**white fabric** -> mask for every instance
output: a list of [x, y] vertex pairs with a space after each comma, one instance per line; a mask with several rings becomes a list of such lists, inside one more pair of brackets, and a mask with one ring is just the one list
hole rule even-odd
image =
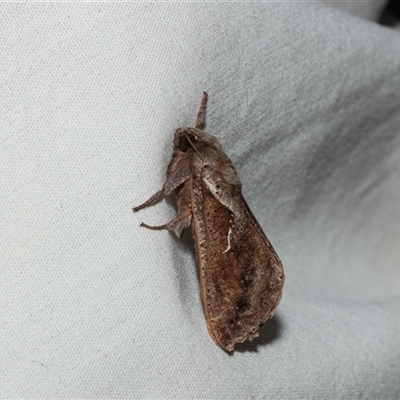
[[[400, 33], [314, 3], [279, 3], [86, 3], [2, 4], [0, 31], [1, 80], [0, 215], [1, 256], [0, 325], [0, 396], [4, 398], [287, 398], [339, 398], [391, 399], [400, 398], [400, 95]], [[172, 138], [175, 128], [194, 124], [203, 89], [209, 93], [206, 130], [218, 137], [242, 179], [244, 196], [284, 263], [286, 275], [285, 293], [275, 317], [265, 325], [259, 338], [228, 355], [210, 340], [202, 311], [195, 262], [190, 240], [179, 241], [165, 231], [155, 232], [139, 227], [141, 220], [153, 225], [166, 222], [176, 214], [172, 202], [164, 202], [135, 214], [130, 210], [160, 189], [172, 151]]]

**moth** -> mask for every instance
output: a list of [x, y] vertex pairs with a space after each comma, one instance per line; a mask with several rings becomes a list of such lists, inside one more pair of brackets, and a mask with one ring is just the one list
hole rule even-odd
[[204, 92], [195, 127], [182, 127], [176, 130], [173, 141], [173, 155], [166, 172], [166, 179], [162, 189], [141, 205], [133, 208], [135, 212], [158, 202], [165, 196], [175, 192], [177, 197], [177, 216], [168, 223], [158, 226], [140, 225], [150, 229], [173, 231], [182, 236], [183, 231], [191, 225], [193, 234], [200, 281], [202, 304], [210, 336], [217, 345], [228, 351], [233, 351], [235, 344], [257, 337], [259, 328], [272, 316], [282, 296], [282, 289], [284, 282], [283, 266], [278, 256], [243, 198], [241, 189], [242, 185], [232, 163], [215, 137], [203, 131], [208, 95]]

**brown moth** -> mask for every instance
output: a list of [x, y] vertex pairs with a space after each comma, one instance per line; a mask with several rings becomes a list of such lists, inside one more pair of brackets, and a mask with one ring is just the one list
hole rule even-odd
[[216, 138], [202, 130], [205, 118], [206, 105], [208, 96], [204, 93], [195, 128], [185, 127], [177, 129], [174, 136], [174, 151], [166, 173], [167, 177], [162, 189], [141, 205], [132, 210], [137, 211], [155, 203], [175, 191], [177, 196], [178, 213], [176, 218], [161, 226], [140, 225], [152, 229], [164, 229], [177, 232], [181, 236], [184, 229], [191, 225], [195, 244], [203, 307], [209, 333], [214, 342], [225, 350], [232, 351], [236, 343], [240, 343], [258, 336], [258, 329], [272, 316], [282, 296], [284, 273], [282, 263], [242, 196], [241, 184], [234, 167]]

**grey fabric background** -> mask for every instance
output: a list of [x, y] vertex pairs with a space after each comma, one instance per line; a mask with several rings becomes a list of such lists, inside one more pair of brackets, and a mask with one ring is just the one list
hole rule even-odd
[[365, 19], [371, 21], [378, 21], [381, 13], [388, 2], [387, 0], [360, 1], [350, 0], [318, 0], [326, 5], [347, 13], [351, 15]]
[[[394, 399], [400, 397], [400, 245], [400, 33], [315, 3], [191, 3], [157, 4], [44, 3], [0, 5], [0, 85], [1, 89], [0, 204], [0, 398], [274, 398]], [[172, 149], [172, 134], [177, 127], [194, 124], [203, 89], [210, 93], [206, 130], [218, 137], [239, 171], [245, 197], [284, 263], [286, 276], [283, 299], [274, 318], [266, 324], [257, 340], [239, 346], [232, 356], [215, 346], [208, 335], [202, 311], [193, 250], [187, 237], [182, 242], [165, 232], [153, 232], [138, 227], [142, 220], [154, 225], [168, 221], [176, 214], [172, 203], [164, 202], [134, 215], [130, 209], [161, 188]]]

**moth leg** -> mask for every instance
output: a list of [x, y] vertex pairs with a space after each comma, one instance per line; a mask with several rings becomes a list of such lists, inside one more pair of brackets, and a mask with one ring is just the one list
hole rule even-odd
[[182, 237], [183, 231], [191, 224], [192, 220], [191, 196], [191, 186], [189, 182], [186, 182], [183, 186], [178, 189], [178, 215], [172, 220], [165, 224], [158, 226], [151, 226], [144, 223], [140, 225], [150, 229], [161, 230], [165, 229], [170, 232], [173, 231], [178, 235], [176, 236]]
[[148, 206], [156, 203], [161, 200], [164, 196], [164, 190], [162, 189], [155, 194], [152, 197], [142, 204], [138, 206], [133, 208], [133, 211], [136, 212]]
[[133, 208], [133, 211], [136, 212], [140, 210], [156, 203], [160, 201], [164, 197], [170, 194], [179, 186], [186, 181], [189, 177], [189, 170], [185, 170], [175, 174], [167, 175], [167, 179], [164, 184], [162, 189], [160, 190], [144, 203], [138, 206]]
[[161, 230], [165, 229], [169, 231], [169, 232], [173, 231], [180, 237], [182, 237], [183, 231], [189, 226], [190, 226], [192, 218], [191, 214], [183, 216], [178, 215], [177, 217], [165, 224], [157, 226], [151, 226], [146, 224], [142, 222], [140, 225], [149, 229], [157, 230]]

